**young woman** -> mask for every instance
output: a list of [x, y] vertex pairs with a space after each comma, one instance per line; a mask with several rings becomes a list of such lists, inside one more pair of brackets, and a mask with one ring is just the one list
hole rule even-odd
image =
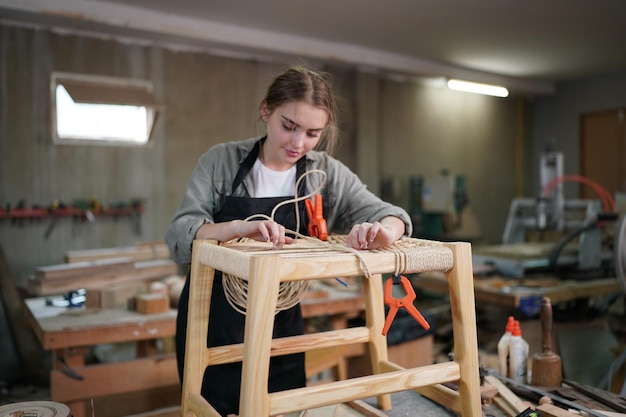
[[[260, 106], [260, 117], [266, 126], [266, 136], [216, 145], [202, 155], [188, 184], [181, 206], [175, 215], [167, 232], [166, 240], [174, 260], [181, 264], [190, 264], [193, 239], [213, 239], [225, 241], [243, 237], [270, 242], [278, 249], [292, 241], [289, 230], [306, 234], [308, 220], [303, 202], [299, 202], [300, 222], [296, 220], [295, 203], [284, 204], [276, 211], [272, 220], [247, 220], [250, 216], [258, 214], [270, 215], [275, 206], [297, 196], [304, 196], [316, 190], [322, 195], [324, 216], [329, 232], [347, 234], [347, 246], [358, 249], [372, 249], [390, 245], [403, 236], [411, 236], [412, 227], [409, 216], [404, 210], [383, 201], [367, 190], [364, 184], [343, 164], [329, 155], [337, 141], [336, 107], [328, 75], [296, 65], [275, 78]], [[243, 339], [245, 316], [233, 309], [224, 296], [221, 274], [217, 270], [212, 294], [208, 345], [213, 346], [241, 343]], [[205, 374], [202, 395], [223, 415], [238, 414], [241, 362], [209, 367]], [[304, 353], [271, 358], [269, 385], [270, 392], [305, 386]], [[300, 305], [275, 314], [274, 338], [302, 334], [303, 326]], [[188, 289], [186, 284], [179, 303], [176, 340], [179, 371], [182, 377], [187, 319]], [[316, 170], [324, 171], [325, 177], [318, 173], [304, 174]], [[296, 192], [296, 182], [302, 177]]]

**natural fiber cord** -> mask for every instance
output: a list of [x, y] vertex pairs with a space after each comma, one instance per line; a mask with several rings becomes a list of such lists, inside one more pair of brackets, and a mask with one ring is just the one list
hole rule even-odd
[[[452, 251], [439, 242], [404, 237], [388, 247], [364, 251], [360, 251], [346, 246], [346, 235], [329, 235], [327, 242], [305, 236], [297, 235], [301, 238], [336, 251], [347, 252], [353, 254], [359, 258], [364, 277], [370, 277], [371, 275], [362, 254], [367, 253], [393, 252], [396, 258], [396, 274], [403, 274], [430, 271], [449, 271], [453, 265], [453, 258]], [[229, 304], [237, 311], [242, 314], [246, 314], [248, 287], [247, 281], [239, 277], [224, 273], [223, 278], [224, 293]], [[277, 305], [275, 313], [291, 308], [300, 302], [308, 289], [308, 281], [288, 281], [280, 283]]]

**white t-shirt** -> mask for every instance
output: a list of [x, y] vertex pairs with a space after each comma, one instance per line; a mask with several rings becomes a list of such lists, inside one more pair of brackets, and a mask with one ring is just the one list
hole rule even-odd
[[262, 164], [258, 158], [257, 158], [251, 172], [254, 188], [252, 197], [256, 198], [273, 197], [293, 196], [295, 191], [296, 171], [296, 164], [286, 171], [278, 171], [272, 170]]

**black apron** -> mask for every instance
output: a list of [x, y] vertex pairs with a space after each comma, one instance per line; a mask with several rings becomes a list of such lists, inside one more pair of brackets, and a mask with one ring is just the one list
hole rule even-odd
[[[243, 343], [245, 316], [233, 309], [226, 299], [223, 289], [221, 271], [215, 271], [211, 302], [207, 342], [209, 347]], [[204, 375], [202, 395], [221, 415], [238, 414], [239, 407], [242, 364], [240, 362], [207, 367]], [[304, 361], [304, 352], [282, 356], [272, 357], [270, 363], [268, 387], [270, 392], [302, 387], [306, 384]], [[269, 216], [274, 206], [294, 196], [263, 198], [235, 197], [229, 196], [225, 199], [219, 212], [214, 216], [215, 222], [242, 220], [254, 214], [264, 214]], [[296, 306], [276, 314], [274, 320], [273, 338], [277, 338], [303, 334], [303, 323], [300, 305]], [[182, 381], [189, 295], [189, 276], [180, 297], [178, 312], [176, 338], [177, 358], [179, 375]], [[286, 204], [278, 209], [273, 219], [291, 231], [296, 229], [295, 209], [293, 204]], [[232, 185], [233, 193], [251, 169], [258, 155], [260, 141], [255, 146], [241, 165]], [[301, 216], [299, 233], [306, 233], [308, 221], [303, 200], [298, 210]], [[302, 157], [297, 163], [296, 179], [300, 177], [305, 171], [306, 158]], [[306, 179], [302, 179], [298, 195], [304, 195], [306, 188]]]

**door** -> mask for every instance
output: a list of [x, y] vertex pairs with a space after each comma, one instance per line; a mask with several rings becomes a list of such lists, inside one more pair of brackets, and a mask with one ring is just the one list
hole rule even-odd
[[[598, 183], [605, 188], [614, 196], [616, 191], [626, 192], [626, 130], [624, 126], [624, 117], [625, 109], [618, 109], [609, 111], [586, 113], [581, 116], [581, 139], [580, 143], [581, 167], [581, 175]], [[596, 192], [589, 186], [581, 185], [580, 198], [598, 198]]]

